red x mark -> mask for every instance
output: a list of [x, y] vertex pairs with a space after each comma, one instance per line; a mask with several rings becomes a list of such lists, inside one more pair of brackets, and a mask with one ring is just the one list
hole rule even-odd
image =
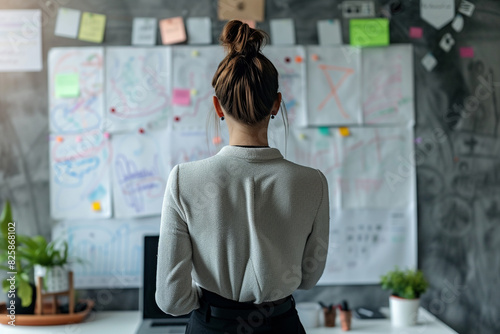
[[[345, 112], [337, 92], [338, 89], [347, 78], [354, 73], [354, 69], [328, 65], [319, 65], [319, 67], [325, 75], [331, 90], [330, 94], [326, 97], [318, 107], [318, 110], [322, 110], [325, 106], [328, 101], [333, 97], [341, 113], [345, 118], [350, 119], [349, 115]], [[329, 69], [331, 71], [338, 71], [345, 72], [341, 78], [336, 85], [333, 83], [332, 78], [328, 73]]]

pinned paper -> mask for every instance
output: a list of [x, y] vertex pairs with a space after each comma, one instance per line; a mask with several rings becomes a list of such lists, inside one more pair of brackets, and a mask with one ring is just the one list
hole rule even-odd
[[62, 73], [55, 76], [55, 96], [58, 98], [71, 98], [78, 97], [80, 93], [79, 78], [79, 73]]
[[451, 34], [450, 33], [446, 33], [441, 39], [439, 44], [442, 49], [447, 52], [449, 52], [455, 43], [455, 42]]
[[468, 1], [464, 0], [462, 0], [459, 7], [458, 11], [461, 13], [470, 17], [473, 13], [475, 9], [475, 5], [472, 3]]
[[342, 44], [342, 38], [340, 22], [339, 20], [321, 20], [317, 22], [317, 26], [318, 34], [319, 44], [323, 46], [332, 45], [338, 45]]
[[274, 45], [295, 45], [295, 28], [293, 19], [274, 19], [270, 21], [271, 43]]
[[212, 36], [211, 19], [208, 17], [194, 18], [196, 17], [190, 17], [186, 19], [186, 24], [188, 39], [188, 44], [212, 44]]
[[340, 127], [339, 130], [340, 135], [344, 137], [346, 137], [350, 135], [350, 131], [348, 127]]
[[215, 137], [214, 137], [212, 141], [213, 141], [213, 144], [217, 145], [221, 143], [222, 141], [221, 137], [217, 136]]
[[80, 27], [79, 34], [78, 38], [85, 41], [97, 43], [102, 43], [104, 36], [106, 21], [106, 16], [101, 14], [97, 14], [88, 12], [83, 12]]
[[420, 27], [410, 27], [409, 34], [410, 38], [417, 39], [419, 39], [423, 37], [423, 29]]
[[95, 211], [101, 211], [102, 208], [100, 203], [99, 201], [96, 201], [92, 202], [92, 210]]
[[159, 25], [160, 25], [161, 36], [162, 38], [162, 43], [166, 45], [171, 44], [181, 43], [186, 41], [186, 33], [183, 18], [181, 17], [172, 17], [174, 18], [169, 18], [161, 20]]
[[421, 0], [420, 5], [420, 14], [422, 19], [437, 29], [439, 29], [443, 27], [452, 20], [455, 14], [455, 0]]
[[57, 18], [54, 35], [58, 36], [72, 38], [77, 38], [78, 34], [78, 30], [80, 21], [81, 11], [67, 8], [59, 7], [58, 12]]
[[151, 18], [137, 17], [133, 19], [132, 41], [132, 45], [155, 45], [157, 37], [157, 18]]
[[461, 32], [463, 28], [464, 24], [464, 19], [462, 15], [459, 14], [458, 13], [452, 23], [452, 28], [457, 32]]
[[427, 55], [422, 58], [421, 62], [424, 67], [428, 71], [432, 71], [437, 64], [437, 61], [435, 57], [430, 53], [427, 54]]
[[383, 46], [389, 44], [389, 23], [388, 19], [382, 18], [375, 19], [350, 19], [350, 44], [354, 46]]
[[190, 99], [190, 90], [188, 89], [174, 89], [173, 92], [172, 103], [175, 105], [185, 106], [189, 106], [191, 102]]
[[461, 47], [460, 50], [460, 57], [463, 58], [473, 58], [474, 56], [474, 49], [471, 47]]
[[320, 134], [323, 135], [327, 136], [331, 133], [330, 132], [328, 127], [319, 127], [318, 129]]
[[235, 19], [248, 20], [254, 20], [260, 22], [264, 21], [264, 16], [265, 0], [218, 0], [218, 20], [231, 20]]

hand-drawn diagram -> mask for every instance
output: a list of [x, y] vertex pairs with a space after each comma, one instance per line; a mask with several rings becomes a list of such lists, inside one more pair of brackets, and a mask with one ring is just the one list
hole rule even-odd
[[177, 126], [191, 127], [189, 126], [202, 127], [206, 126], [207, 120], [214, 111], [212, 99], [214, 95], [214, 90], [211, 85], [212, 79], [216, 71], [219, 64], [225, 56], [223, 48], [219, 46], [191, 47], [178, 46], [173, 49], [172, 95], [173, 122]]
[[103, 129], [110, 132], [125, 130], [136, 130], [140, 127], [167, 117], [170, 100], [170, 75], [171, 49], [167, 47], [157, 48], [109, 47], [106, 51], [106, 107], [105, 111], [106, 123]]
[[163, 197], [170, 169], [166, 162], [169, 144], [166, 131], [147, 131], [143, 134], [137, 133], [117, 134], [113, 135], [111, 140], [112, 148], [113, 186], [113, 197], [115, 217], [136, 217], [161, 214]]
[[[49, 115], [49, 128], [51, 133], [66, 134], [76, 134], [101, 128], [102, 123], [104, 103], [103, 89], [104, 85], [103, 64], [103, 48], [93, 47], [83, 47], [81, 48], [54, 48], [50, 50], [48, 58]], [[65, 97], [56, 96], [56, 80], [59, 75], [73, 75], [77, 76], [77, 93], [75, 96]]]
[[359, 124], [362, 122], [360, 101], [361, 59], [361, 52], [353, 52], [348, 54], [340, 47], [310, 46], [307, 50], [308, 55], [307, 62], [308, 122], [309, 125], [325, 126], [336, 125]]
[[363, 70], [362, 91], [363, 101], [362, 105], [363, 113], [363, 120], [365, 124], [414, 124], [414, 98], [412, 45], [402, 45], [379, 48], [366, 48], [362, 50]]
[[306, 65], [304, 61], [306, 56], [304, 47], [300, 46], [291, 47], [267, 46], [263, 50], [263, 54], [272, 62], [278, 71], [279, 75], [279, 92], [281, 92], [283, 101], [286, 107], [290, 126], [297, 126], [302, 127], [307, 125], [306, 112]]
[[69, 245], [69, 257], [85, 259], [85, 263], [73, 266], [75, 281], [75, 288], [136, 288], [142, 286], [143, 241], [144, 235], [159, 235], [160, 217], [156, 216], [139, 219], [113, 219], [89, 221], [83, 220], [62, 221], [55, 225], [52, 232], [53, 239], [67, 240]]
[[65, 135], [51, 136], [50, 145], [50, 161], [51, 165], [50, 174], [51, 216], [55, 219], [64, 219], [105, 218], [111, 216], [110, 162], [109, 141], [97, 130], [81, 135]]

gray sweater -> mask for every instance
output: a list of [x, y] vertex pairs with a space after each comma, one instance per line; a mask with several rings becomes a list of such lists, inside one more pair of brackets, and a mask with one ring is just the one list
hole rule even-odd
[[171, 171], [165, 193], [162, 210], [159, 244], [156, 295], [157, 304], [164, 312], [174, 315], [186, 314], [199, 307], [200, 287], [236, 301], [260, 303], [280, 299], [289, 295], [297, 289], [308, 289], [314, 287], [324, 270], [329, 240], [329, 205], [327, 181], [320, 171], [295, 164], [284, 159], [279, 150], [272, 148], [249, 148], [233, 146], [226, 146], [216, 155], [208, 159], [176, 165]]

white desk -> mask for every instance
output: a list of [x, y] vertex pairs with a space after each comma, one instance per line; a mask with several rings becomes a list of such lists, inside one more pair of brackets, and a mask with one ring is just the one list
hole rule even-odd
[[[92, 313], [88, 319], [80, 324], [57, 326], [34, 327], [22, 326], [13, 327], [5, 325], [0, 325], [0, 332], [3, 334], [48, 334], [107, 334], [111, 333], [122, 334], [134, 334], [138, 326], [141, 319], [141, 314], [137, 311], [108, 311], [106, 312]], [[351, 332], [358, 334], [379, 334], [383, 333], [414, 334], [457, 334], [451, 329], [425, 310], [421, 308], [419, 314], [418, 326], [403, 328], [392, 328], [388, 319], [376, 320], [361, 320], [353, 318], [352, 323]], [[340, 329], [338, 316], [337, 318], [337, 327], [331, 328], [319, 328], [306, 330], [308, 334], [324, 334], [345, 333]]]

